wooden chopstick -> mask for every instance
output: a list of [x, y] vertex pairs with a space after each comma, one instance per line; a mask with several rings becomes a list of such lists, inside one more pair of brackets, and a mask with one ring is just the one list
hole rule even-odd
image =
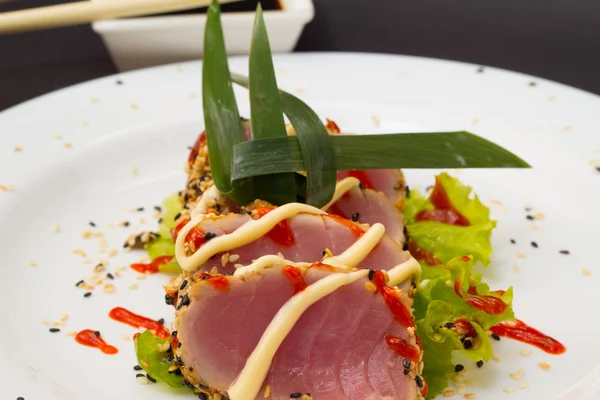
[[[139, 16], [204, 7], [210, 5], [211, 0], [105, 0], [101, 1], [85, 1], [18, 11], [0, 13], [0, 34], [8, 34], [88, 23], [99, 20]], [[239, 0], [219, 0], [220, 3], [230, 2]]]

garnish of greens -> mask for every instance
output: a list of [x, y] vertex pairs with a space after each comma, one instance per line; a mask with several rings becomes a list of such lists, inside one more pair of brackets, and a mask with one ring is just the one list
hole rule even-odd
[[[328, 203], [334, 194], [337, 170], [420, 168], [528, 168], [528, 164], [506, 149], [469, 132], [406, 133], [378, 135], [329, 135], [319, 117], [305, 102], [290, 94], [278, 89], [266, 30], [260, 5], [257, 9], [249, 60], [249, 78], [229, 71], [218, 2], [214, 0], [209, 8], [205, 33], [203, 72], [203, 102], [206, 133], [214, 182], [219, 191], [240, 204], [247, 204], [258, 198], [276, 205], [297, 201], [320, 207]], [[512, 288], [502, 291], [492, 291], [472, 269], [478, 263], [489, 265], [491, 250], [490, 237], [496, 222], [490, 218], [489, 209], [471, 194], [471, 188], [444, 173], [436, 177], [444, 188], [454, 208], [471, 222], [470, 226], [456, 226], [433, 221], [416, 221], [415, 217], [420, 211], [434, 208], [432, 202], [418, 191], [412, 190], [403, 211], [409, 236], [418, 247], [433, 254], [443, 264], [430, 266], [422, 262], [422, 278], [415, 297], [414, 312], [418, 335], [423, 343], [424, 355], [423, 376], [429, 387], [428, 399], [437, 396], [448, 386], [449, 378], [454, 371], [453, 354], [461, 353], [475, 362], [489, 360], [492, 354], [492, 345], [487, 330], [502, 321], [515, 319], [512, 308]], [[181, 387], [181, 377], [168, 373], [168, 354], [159, 350], [164, 342], [147, 331], [136, 337], [136, 353], [141, 366], [155, 379], [174, 387]], [[146, 247], [151, 258], [175, 254], [170, 232], [174, 227], [173, 217], [182, 210], [176, 193], [163, 202], [163, 218], [159, 231], [160, 237]], [[456, 294], [456, 290], [467, 293], [470, 285], [475, 286], [478, 294], [499, 297], [508, 306], [500, 315], [493, 315], [480, 311]], [[233, 88], [234, 83], [249, 89], [253, 140], [245, 140]], [[449, 322], [461, 319], [471, 324], [478, 338], [467, 347]], [[178, 273], [182, 271], [174, 259], [160, 268], [161, 272]], [[284, 114], [295, 129], [296, 136], [287, 136]], [[447, 281], [463, 283], [457, 289]]]

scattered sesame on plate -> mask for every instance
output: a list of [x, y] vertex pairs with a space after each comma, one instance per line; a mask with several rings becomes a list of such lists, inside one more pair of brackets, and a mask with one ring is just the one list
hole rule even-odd
[[68, 142], [65, 142], [64, 145], [65, 148], [71, 148], [73, 147], [72, 143]]
[[138, 109], [138, 105], [136, 103], [132, 102], [131, 104], [130, 102], [130, 107], [132, 110], [136, 110]]
[[565, 126], [564, 128], [563, 126], [563, 131], [568, 132], [569, 132], [573, 129], [572, 128], [571, 126]]
[[510, 387], [506, 387], [508, 388], [505, 388], [502, 390], [506, 393], [511, 393], [515, 391], [515, 389]]
[[33, 260], [28, 260], [27, 265], [32, 267], [36, 267], [37, 266], [37, 262]]
[[569, 255], [570, 253], [570, 251], [568, 250], [560, 250], [559, 253], [565, 255]]
[[132, 175], [134, 175], [134, 176], [138, 174], [138, 170], [137, 167], [133, 166], [131, 170]]
[[1, 184], [0, 186], [0, 190], [4, 191], [5, 192], [15, 192], [15, 186], [11, 184]]
[[526, 257], [527, 256], [523, 253], [517, 253], [516, 257], [521, 259]]
[[524, 349], [520, 351], [520, 354], [523, 356], [530, 356], [532, 353], [533, 352], [529, 349]]
[[592, 274], [590, 270], [588, 269], [583, 269], [582, 271], [585, 276], [590, 276]]
[[128, 289], [131, 290], [135, 290], [139, 287], [138, 285], [134, 283], [135, 284], [132, 284], [128, 285]]
[[552, 367], [546, 362], [542, 362], [538, 363], [539, 368], [543, 369], [544, 370], [548, 370]]
[[21, 150], [23, 150], [21, 146], [16, 146], [14, 149], [14, 151], [18, 153], [21, 152], [23, 151]]
[[380, 118], [376, 115], [373, 114], [371, 117], [372, 120], [375, 126], [375, 127], [379, 127], [381, 122]]
[[528, 382], [526, 381], [522, 381], [518, 384], [518, 388], [520, 389], [524, 389], [528, 387]]

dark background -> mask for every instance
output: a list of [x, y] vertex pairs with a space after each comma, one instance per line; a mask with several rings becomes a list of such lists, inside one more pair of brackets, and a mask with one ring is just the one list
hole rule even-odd
[[[297, 51], [361, 51], [405, 54], [450, 59], [514, 70], [554, 80], [596, 93], [600, 93], [600, 0], [328, 0], [313, 0], [316, 8], [315, 20], [308, 25], [297, 47]], [[0, 110], [47, 92], [94, 78], [115, 73], [115, 68], [100, 39], [87, 25], [8, 36], [0, 36]], [[64, 0], [14, 0], [7, 3], [0, 2], [0, 12], [68, 2]]]

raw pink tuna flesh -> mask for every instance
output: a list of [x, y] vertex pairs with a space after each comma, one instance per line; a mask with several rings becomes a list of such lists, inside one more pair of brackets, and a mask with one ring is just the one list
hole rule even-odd
[[[382, 296], [368, 291], [364, 287], [367, 277], [343, 287], [312, 305], [303, 315], [278, 349], [263, 387], [270, 385], [270, 400], [289, 399], [291, 393], [311, 393], [313, 400], [333, 400], [352, 399], [379, 400], [386, 397], [397, 400], [413, 400], [418, 397], [414, 371], [404, 376], [403, 359], [386, 346], [384, 337], [389, 334], [399, 337], [412, 345], [416, 345], [415, 337], [408, 335], [406, 328], [396, 322]], [[280, 267], [268, 269], [243, 281], [235, 277], [228, 277], [230, 288], [227, 292], [217, 290], [206, 281], [198, 281], [190, 291], [191, 305], [182, 309], [179, 316], [178, 337], [181, 344], [181, 357], [187, 368], [192, 367], [195, 375], [208, 386], [225, 392], [238, 376], [272, 318], [293, 294], [293, 286]], [[310, 268], [305, 277], [307, 285], [332, 273], [320, 268]], [[411, 282], [405, 281], [403, 286], [406, 290]], [[263, 398], [262, 391], [256, 399]]]

